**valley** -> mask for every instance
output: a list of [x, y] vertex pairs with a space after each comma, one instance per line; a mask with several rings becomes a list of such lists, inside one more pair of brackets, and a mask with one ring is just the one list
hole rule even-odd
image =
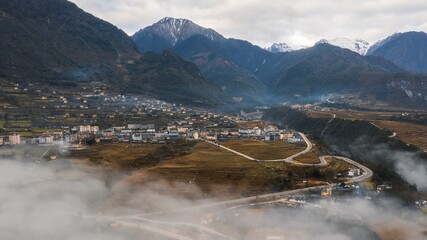
[[186, 240], [207, 239], [238, 239], [277, 240], [294, 239], [421, 240], [427, 238], [427, 30], [423, 18], [427, 4], [420, 2], [387, 1], [361, 2], [350, 6], [335, 0], [315, 1], [229, 1], [218, 3], [210, 1], [151, 1], [9, 0], [0, 2], [0, 209], [1, 239], [120, 239]]

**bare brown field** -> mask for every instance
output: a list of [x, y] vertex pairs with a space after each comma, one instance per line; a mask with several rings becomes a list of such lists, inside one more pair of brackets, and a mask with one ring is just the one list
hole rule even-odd
[[71, 158], [78, 158], [87, 164], [100, 166], [115, 169], [119, 169], [126, 165], [132, 169], [132, 163], [138, 161], [141, 156], [144, 156], [154, 151], [157, 145], [150, 145], [146, 144], [142, 145], [116, 144], [97, 144], [92, 146], [88, 150], [80, 151], [76, 151], [71, 153]]
[[252, 128], [256, 127], [263, 128], [265, 127], [265, 122], [261, 121], [257, 122], [247, 121], [239, 121], [238, 124], [239, 127], [246, 128]]
[[375, 121], [374, 123], [378, 126], [382, 128], [389, 129], [397, 133], [396, 138], [397, 138], [407, 143], [418, 147], [422, 149], [427, 153], [427, 126], [417, 124], [400, 122], [392, 121]]
[[327, 170], [329, 170], [336, 171], [337, 173], [346, 171], [347, 170], [350, 168], [354, 167], [353, 165], [349, 163], [339, 159], [333, 158], [326, 158], [326, 161], [330, 164], [324, 168]]
[[293, 160], [296, 162], [297, 162], [309, 164], [315, 164], [320, 163], [319, 157], [320, 155], [317, 151], [315, 147], [313, 147], [312, 151], [309, 152], [298, 157]]
[[301, 151], [305, 149], [306, 147], [305, 143], [293, 144], [283, 141], [271, 141], [267, 142], [256, 140], [244, 140], [232, 139], [234, 140], [221, 141], [220, 144], [254, 158], [262, 160], [267, 160], [282, 159], [288, 157]]
[[301, 184], [296, 182], [292, 183], [295, 188], [302, 187], [321, 185], [326, 183], [326, 181], [339, 182], [339, 180], [333, 179], [334, 174], [338, 173], [343, 172], [354, 166], [344, 161], [334, 158], [325, 158], [329, 165], [324, 167], [300, 166], [288, 164], [281, 162], [271, 162], [265, 163], [273, 168], [284, 177], [290, 178], [290, 172], [292, 172], [292, 180], [307, 180], [307, 183]]
[[156, 181], [162, 179], [172, 184], [178, 182], [190, 185], [195, 184], [204, 192], [216, 196], [225, 196], [229, 197], [236, 196], [246, 196], [268, 192], [272, 191], [270, 187], [273, 181], [277, 176], [275, 172], [259, 163], [251, 161], [208, 143], [202, 142], [198, 142], [188, 155], [169, 160], [158, 165], [137, 171], [126, 180], [133, 185], [138, 185]]
[[70, 157], [78, 159], [87, 164], [105, 167], [114, 170], [133, 170], [152, 165], [158, 164], [159, 162], [174, 158], [183, 155], [188, 154], [188, 152], [195, 143], [179, 143], [177, 144], [101, 144], [96, 144], [83, 151], [71, 152]]
[[[162, 188], [155, 191], [166, 191], [162, 194], [170, 194], [184, 196], [189, 198], [198, 199], [213, 197], [222, 199], [249, 196], [283, 190], [287, 188], [297, 188], [324, 184], [334, 172], [339, 172], [347, 169], [349, 165], [344, 162], [330, 159], [331, 165], [323, 168], [297, 166], [280, 162], [254, 162], [208, 143], [202, 142], [192, 142], [189, 147], [186, 142], [175, 145], [165, 144], [161, 145], [147, 144], [132, 145], [126, 144], [100, 144], [91, 146], [89, 150], [71, 156], [74, 158], [78, 158], [97, 174], [106, 179], [114, 177], [121, 180], [116, 186], [127, 186], [116, 188], [113, 203], [126, 205], [128, 198], [135, 189], [163, 182], [172, 187], [166, 189]], [[266, 147], [276, 154], [278, 149], [285, 150], [280, 157], [289, 156], [305, 148], [284, 142], [268, 143], [257, 141], [237, 140], [231, 142], [236, 146], [242, 146], [246, 149], [258, 150]], [[256, 156], [261, 157], [267, 156], [268, 151]], [[100, 171], [103, 169], [108, 169], [107, 173]], [[307, 157], [312, 155], [316, 153], [308, 153]], [[255, 148], [247, 148], [255, 144]], [[120, 173], [119, 179], [115, 173]], [[95, 166], [102, 166], [100, 170]], [[290, 145], [287, 149], [284, 145]]]
[[422, 125], [418, 124], [394, 121], [384, 120], [396, 115], [399, 115], [403, 112], [369, 112], [361, 111], [339, 110], [333, 110], [331, 111], [309, 111], [308, 114], [310, 116], [320, 118], [331, 118], [334, 114], [338, 118], [356, 120], [365, 120], [370, 121], [380, 128], [388, 129], [397, 133], [396, 138], [401, 140], [407, 143], [418, 147], [422, 149], [427, 153], [427, 126]]
[[375, 120], [388, 118], [402, 113], [403, 112], [387, 112], [363, 111], [341, 110], [333, 110], [329, 111], [309, 111], [307, 112], [309, 116], [320, 118], [331, 118], [335, 115], [338, 118], [356, 120]]

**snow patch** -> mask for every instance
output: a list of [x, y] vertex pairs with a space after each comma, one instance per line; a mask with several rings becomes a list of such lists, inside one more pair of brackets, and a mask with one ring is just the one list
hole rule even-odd
[[294, 44], [289, 44], [282, 42], [284, 43], [275, 43], [271, 46], [265, 49], [267, 50], [274, 53], [278, 53], [289, 52], [304, 49], [309, 47], [307, 46], [300, 45]]
[[369, 43], [361, 39], [340, 38], [336, 38], [331, 40], [322, 39], [315, 44], [321, 43], [325, 43], [350, 50], [360, 54], [361, 55], [365, 55], [370, 47]]

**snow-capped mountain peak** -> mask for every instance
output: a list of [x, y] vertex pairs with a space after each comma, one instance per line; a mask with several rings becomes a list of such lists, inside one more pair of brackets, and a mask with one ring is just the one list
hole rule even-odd
[[361, 39], [338, 38], [336, 38], [331, 40], [323, 39], [322, 39], [315, 44], [324, 43], [325, 43], [333, 45], [339, 47], [351, 50], [361, 55], [365, 55], [369, 49], [370, 45], [369, 43]]
[[179, 41], [185, 40], [195, 35], [202, 35], [207, 38], [212, 40], [216, 40], [223, 39], [223, 36], [211, 29], [205, 28], [202, 27], [187, 19], [166, 17], [156, 23], [137, 32], [134, 36], [137, 36], [149, 32], [152, 34], [155, 34], [163, 38], [173, 46]]
[[285, 43], [274, 43], [273, 45], [267, 48], [267, 50], [273, 53], [284, 52], [289, 52], [294, 50], [291, 47]]
[[273, 45], [265, 49], [273, 53], [278, 53], [289, 52], [298, 50], [307, 48], [307, 46], [293, 44], [281, 43], [274, 43]]

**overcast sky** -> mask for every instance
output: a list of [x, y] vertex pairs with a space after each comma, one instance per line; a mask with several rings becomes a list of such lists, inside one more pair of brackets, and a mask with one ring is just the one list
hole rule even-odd
[[276, 42], [285, 42], [293, 44], [310, 45], [322, 38], [331, 39], [337, 37], [362, 38], [372, 44], [379, 40], [395, 32], [411, 31], [411, 30], [427, 32], [427, 0], [421, 0], [266, 0], [71, 0], [84, 10], [119, 27], [131, 35], [141, 28], [151, 25], [166, 16], [189, 19], [202, 26], [214, 29], [226, 37], [243, 39], [264, 47]]

